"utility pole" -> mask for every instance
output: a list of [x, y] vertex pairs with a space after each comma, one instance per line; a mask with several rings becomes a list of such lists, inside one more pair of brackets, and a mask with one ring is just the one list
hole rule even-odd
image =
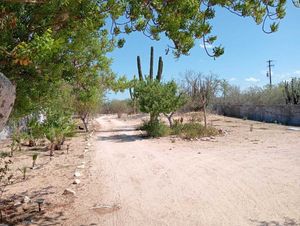
[[274, 64], [272, 64], [273, 60], [268, 60], [267, 63], [268, 63], [267, 68], [268, 66], [268, 71], [266, 75], [267, 75], [268, 78], [269, 76], [270, 83], [270, 87], [272, 87], [272, 72], [271, 68], [274, 67]]

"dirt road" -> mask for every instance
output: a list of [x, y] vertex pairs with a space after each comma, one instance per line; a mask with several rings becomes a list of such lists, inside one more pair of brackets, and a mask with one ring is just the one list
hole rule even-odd
[[[195, 141], [191, 142], [168, 138], [154, 139], [142, 139], [139, 132], [134, 129], [141, 119], [118, 119], [113, 116], [102, 116], [96, 120], [101, 126], [101, 131], [96, 134], [92, 144], [92, 164], [75, 201], [67, 214], [67, 219], [64, 225], [114, 225], [127, 226], [144, 225], [171, 226], [194, 225], [213, 226], [226, 225], [230, 226], [253, 225], [267, 226], [280, 225], [300, 225], [300, 132], [288, 131], [287, 127], [219, 117], [212, 122], [217, 126], [229, 130], [229, 134], [210, 141]], [[249, 124], [253, 124], [253, 133], [249, 129]]]

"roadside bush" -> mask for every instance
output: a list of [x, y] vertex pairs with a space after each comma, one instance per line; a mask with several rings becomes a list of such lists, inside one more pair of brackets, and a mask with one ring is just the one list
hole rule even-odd
[[141, 130], [145, 130], [146, 131], [148, 136], [156, 138], [157, 137], [161, 137], [169, 135], [171, 132], [170, 128], [166, 125], [163, 123], [159, 121], [153, 121], [155, 122], [147, 121], [149, 122], [144, 122], [144, 123], [140, 128]]
[[48, 109], [46, 113], [46, 120], [43, 124], [43, 129], [46, 137], [50, 142], [51, 143], [50, 148], [50, 156], [52, 156], [54, 150], [60, 150], [64, 142], [66, 137], [70, 137], [75, 135], [75, 125], [70, 114], [56, 110], [52, 109]]
[[171, 130], [173, 135], [177, 135], [183, 138], [188, 139], [192, 139], [201, 137], [214, 136], [219, 134], [218, 130], [217, 129], [213, 127], [207, 126], [207, 128], [201, 124], [197, 122], [191, 122], [184, 124], [177, 122], [172, 126]]
[[118, 118], [120, 118], [122, 114], [127, 114], [133, 112], [131, 105], [129, 100], [113, 100], [109, 102], [106, 102], [103, 107], [102, 113], [109, 114], [117, 114], [118, 116]]

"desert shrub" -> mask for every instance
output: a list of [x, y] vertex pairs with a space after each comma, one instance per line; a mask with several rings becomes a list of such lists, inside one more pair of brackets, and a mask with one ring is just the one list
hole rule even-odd
[[130, 106], [128, 100], [112, 100], [110, 104], [110, 109], [111, 113], [117, 114], [118, 116], [118, 118], [120, 118], [122, 114], [128, 113], [132, 110], [130, 110]]
[[117, 114], [119, 118], [122, 114], [125, 114], [133, 112], [132, 106], [131, 105], [130, 100], [112, 100], [103, 104], [102, 113], [107, 114]]
[[[2, 196], [2, 195], [5, 190], [5, 188], [10, 182], [13, 176], [10, 166], [11, 166], [13, 162], [12, 161], [7, 154], [3, 154], [4, 152], [0, 152], [1, 153], [2, 153], [0, 156], [0, 200]], [[0, 217], [1, 217], [2, 216], [1, 209], [0, 207]], [[1, 222], [1, 218], [0, 218], [0, 222]]]
[[168, 119], [171, 123], [173, 113], [185, 103], [185, 98], [183, 94], [179, 92], [179, 89], [177, 85], [174, 81], [163, 83], [156, 79], [154, 80], [147, 78], [146, 80], [140, 81], [136, 84], [135, 91], [138, 99], [140, 110], [141, 112], [150, 114], [150, 121], [154, 122], [158, 120], [159, 115], [162, 114], [169, 116]]
[[69, 137], [74, 136], [75, 132], [75, 125], [70, 114], [53, 109], [48, 109], [45, 122], [42, 124], [43, 126], [44, 133], [47, 139], [50, 141], [51, 145], [50, 149], [50, 153], [51, 157], [53, 155], [53, 151], [54, 149], [58, 150], [61, 149], [61, 144], [62, 146], [64, 142], [66, 137]]
[[148, 136], [151, 137], [161, 137], [169, 135], [171, 131], [169, 127], [163, 123], [159, 121], [146, 121], [148, 122], [144, 122], [144, 123], [140, 128], [141, 130], [145, 130], [146, 131]]
[[176, 122], [172, 127], [172, 134], [174, 135], [178, 135], [186, 139], [192, 139], [201, 137], [214, 136], [219, 134], [218, 130], [216, 128], [208, 126], [206, 128], [201, 124], [197, 122], [191, 122], [184, 124]]
[[189, 121], [192, 122], [202, 122], [203, 120], [203, 115], [199, 112], [193, 112], [189, 113], [190, 116]]
[[234, 105], [238, 104], [251, 105], [281, 105], [285, 104], [286, 100], [285, 101], [284, 87], [283, 82], [277, 85], [273, 85], [271, 89], [270, 86], [260, 87], [250, 87], [242, 92], [239, 87], [226, 83], [227, 85], [221, 88], [221, 95], [214, 98], [214, 104], [222, 104], [224, 105], [229, 104]]
[[27, 126], [27, 130], [24, 136], [27, 141], [28, 139], [28, 145], [31, 147], [36, 145], [38, 139], [44, 138], [44, 135], [43, 126], [39, 119], [39, 116], [37, 115], [35, 115], [28, 121]]

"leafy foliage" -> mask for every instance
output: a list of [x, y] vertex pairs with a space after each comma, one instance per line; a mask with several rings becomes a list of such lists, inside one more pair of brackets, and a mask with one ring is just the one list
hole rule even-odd
[[144, 123], [140, 128], [141, 130], [145, 130], [146, 131], [148, 136], [151, 137], [155, 138], [159, 137], [163, 137], [169, 135], [171, 131], [169, 127], [163, 123], [159, 121], [147, 121], [149, 122], [144, 122]]
[[117, 114], [130, 113], [133, 111], [131, 106], [130, 105], [130, 101], [128, 100], [113, 100], [111, 101], [106, 103], [103, 110], [104, 110], [105, 113], [113, 114]]
[[50, 141], [52, 146], [51, 149], [55, 149], [54, 145], [56, 145], [59, 150], [60, 145], [64, 142], [65, 138], [74, 134], [74, 131], [75, 127], [70, 114], [69, 115], [64, 112], [60, 111], [56, 109], [50, 109], [47, 109], [45, 122], [42, 124], [44, 129], [44, 131], [46, 138]]
[[160, 113], [168, 114], [172, 112], [177, 110], [178, 108], [184, 104], [184, 98], [181, 93], [179, 95], [177, 84], [173, 81], [165, 83], [162, 83], [155, 79], [155, 80], [146, 79], [145, 81], [139, 81], [135, 88], [139, 103], [140, 111], [146, 113], [150, 113], [150, 121], [152, 122], [157, 121]]
[[284, 88], [285, 94], [286, 104], [300, 104], [300, 78], [295, 78], [297, 77], [293, 78], [292, 78], [290, 82], [284, 82]]
[[181, 136], [182, 137], [186, 139], [191, 139], [203, 137], [212, 136], [218, 135], [219, 133], [217, 129], [213, 127], [208, 126], [207, 128], [201, 124], [197, 122], [189, 122], [184, 124], [179, 122], [180, 121], [175, 121], [174, 125], [171, 127], [172, 131], [172, 134]]
[[284, 85], [281, 83], [277, 85], [273, 85], [271, 89], [269, 86], [261, 87], [251, 87], [246, 90], [241, 91], [239, 87], [232, 85], [228, 84], [225, 90], [221, 90], [222, 94], [214, 99], [214, 103], [227, 105], [229, 104], [234, 105], [238, 105], [242, 104], [247, 105], [284, 105], [285, 103]]
[[[212, 32], [211, 20], [215, 17], [215, 11], [216, 7], [222, 7], [242, 17], [252, 17], [257, 24], [263, 23], [264, 30], [268, 19], [282, 19], [285, 15], [285, 0], [265, 1], [253, 0], [237, 1], [207, 0], [203, 1], [195, 0], [186, 1], [178, 0], [141, 1], [123, 0], [102, 1], [80, 0], [56, 0], [48, 1], [20, 0], [16, 1], [6, 0], [0, 2], [0, 69], [17, 87], [17, 94], [12, 118], [17, 120], [43, 110], [47, 108], [49, 100], [54, 100], [63, 83], [70, 85], [79, 92], [73, 110], [81, 115], [83, 107], [93, 112], [96, 102], [107, 87], [104, 77], [113, 77], [110, 68], [111, 61], [105, 55], [117, 46], [122, 47], [125, 42], [123, 35], [138, 31], [155, 40], [159, 40], [162, 33], [166, 35], [174, 44], [167, 46], [166, 53], [171, 49], [177, 58], [182, 54], [187, 55], [192, 47], [200, 40], [206, 46], [207, 44], [214, 45], [210, 54], [206, 48], [207, 54], [213, 57], [217, 57], [223, 54], [224, 50], [222, 46], [214, 44], [217, 38]], [[101, 77], [100, 81], [102, 85], [96, 93], [94, 85], [87, 85], [87, 80], [94, 81], [97, 76]], [[279, 28], [277, 22], [270, 24], [270, 30], [265, 32], [274, 32]]]

